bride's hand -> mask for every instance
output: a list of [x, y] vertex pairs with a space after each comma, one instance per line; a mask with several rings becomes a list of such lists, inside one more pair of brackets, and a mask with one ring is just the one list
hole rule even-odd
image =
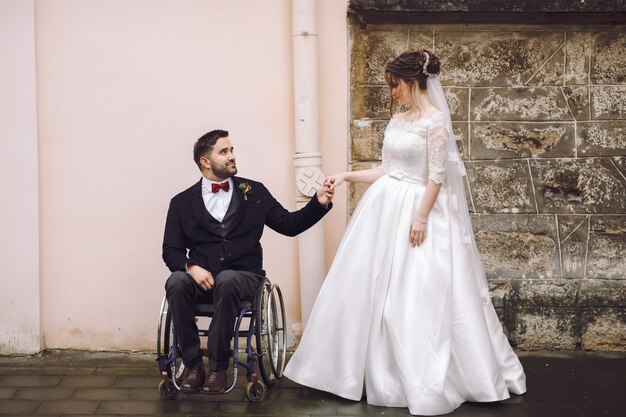
[[345, 174], [341, 173], [343, 174], [339, 174], [328, 176], [325, 181], [325, 185], [329, 186], [331, 190], [333, 190], [339, 185], [345, 181]]
[[412, 247], [418, 246], [424, 241], [426, 234], [426, 222], [421, 220], [422, 219], [415, 218], [411, 224], [409, 240]]

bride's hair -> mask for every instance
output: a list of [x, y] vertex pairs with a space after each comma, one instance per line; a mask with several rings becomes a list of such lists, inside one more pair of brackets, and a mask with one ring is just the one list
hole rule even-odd
[[[390, 89], [401, 80], [405, 81], [413, 89], [416, 82], [420, 90], [427, 90], [427, 85], [426, 81], [429, 76], [433, 77], [438, 75], [440, 71], [440, 63], [438, 58], [430, 51], [425, 49], [417, 51], [407, 51], [402, 53], [387, 64], [385, 68], [385, 78]], [[390, 111], [393, 115], [393, 109], [396, 103], [392, 96], [391, 100]]]

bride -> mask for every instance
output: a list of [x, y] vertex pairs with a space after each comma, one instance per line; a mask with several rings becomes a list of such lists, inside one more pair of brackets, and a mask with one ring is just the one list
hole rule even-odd
[[394, 115], [386, 128], [380, 168], [338, 174], [327, 178], [327, 184], [333, 189], [346, 181], [371, 183], [352, 216], [327, 277], [321, 289], [297, 349], [287, 366], [284, 374], [298, 383], [357, 401], [365, 395], [369, 404], [391, 407], [407, 407], [413, 415], [436, 415], [449, 413], [465, 401], [491, 402], [509, 398], [510, 393], [521, 394], [526, 391], [524, 370], [504, 334], [490, 299], [486, 280], [472, 230], [463, 186], [464, 166], [459, 157], [452, 129], [449, 111], [439, 79], [440, 62], [430, 51], [404, 52], [386, 66], [385, 73], [393, 105], [407, 106], [408, 110]]

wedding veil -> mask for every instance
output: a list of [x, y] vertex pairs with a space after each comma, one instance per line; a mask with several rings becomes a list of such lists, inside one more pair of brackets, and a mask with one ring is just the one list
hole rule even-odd
[[444, 113], [444, 122], [448, 132], [447, 146], [448, 150], [448, 155], [446, 171], [446, 188], [448, 192], [450, 207], [452, 215], [457, 216], [461, 227], [461, 244], [469, 246], [471, 257], [471, 271], [468, 271], [477, 281], [483, 303], [491, 302], [486, 278], [475, 240], [465, 193], [464, 180], [466, 173], [465, 166], [459, 155], [456, 138], [453, 132], [450, 112], [439, 77], [427, 77], [427, 95], [432, 104], [439, 110]]

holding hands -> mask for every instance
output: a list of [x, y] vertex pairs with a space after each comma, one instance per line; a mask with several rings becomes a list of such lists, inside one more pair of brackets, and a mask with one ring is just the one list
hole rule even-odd
[[326, 178], [324, 185], [326, 187], [327, 187], [334, 192], [334, 189], [346, 180], [346, 173], [342, 173], [340, 174], [332, 175]]
[[317, 194], [318, 201], [323, 205], [326, 206], [331, 202], [334, 196], [335, 188], [346, 180], [347, 173], [338, 174], [329, 176], [325, 179], [324, 184], [318, 189]]
[[326, 181], [317, 191], [317, 193], [316, 193], [318, 201], [322, 206], [327, 207], [330, 203], [332, 200], [334, 196], [334, 189], [327, 185]]

